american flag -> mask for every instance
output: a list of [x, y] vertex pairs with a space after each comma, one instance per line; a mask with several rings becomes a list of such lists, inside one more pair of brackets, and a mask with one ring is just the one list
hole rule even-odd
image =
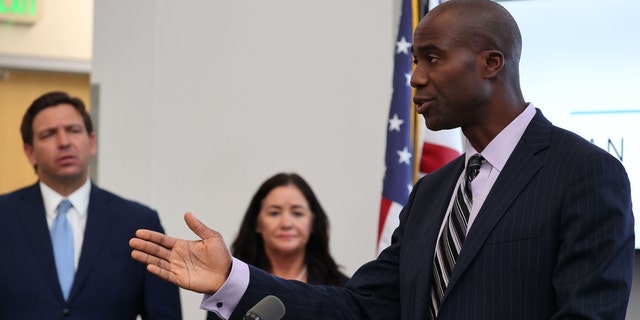
[[414, 181], [414, 136], [415, 116], [414, 107], [411, 101], [412, 95], [412, 90], [409, 83], [412, 71], [412, 57], [411, 53], [412, 37], [414, 26], [414, 17], [417, 0], [403, 0], [401, 16], [396, 41], [396, 46], [394, 62], [393, 85], [393, 91], [389, 114], [385, 159], [385, 170], [380, 210], [378, 236], [378, 252], [390, 244], [391, 234], [398, 224], [398, 214], [406, 202]]
[[[377, 251], [379, 253], [391, 243], [391, 235], [399, 223], [399, 213], [406, 204], [409, 194], [416, 179], [425, 174], [430, 173], [458, 156], [462, 149], [462, 142], [460, 130], [449, 130], [436, 132], [426, 129], [423, 119], [415, 113], [415, 107], [412, 102], [413, 91], [410, 86], [409, 81], [412, 71], [412, 57], [411, 52], [412, 34], [418, 22], [420, 7], [420, 0], [403, 0], [401, 16], [396, 41], [393, 80], [393, 89], [388, 122], [385, 161], [385, 169], [379, 219]], [[425, 11], [434, 7], [442, 1], [431, 1], [424, 4]]]

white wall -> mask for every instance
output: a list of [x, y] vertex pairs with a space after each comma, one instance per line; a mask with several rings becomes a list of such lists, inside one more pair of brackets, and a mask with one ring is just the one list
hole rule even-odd
[[[374, 257], [379, 203], [382, 183], [385, 132], [391, 89], [394, 28], [393, 3], [388, 1], [342, 0], [307, 1], [287, 0], [265, 1], [203, 1], [171, 2], [141, 0], [137, 1], [96, 1], [92, 83], [99, 85], [98, 179], [101, 186], [159, 209], [167, 233], [174, 236], [194, 238], [182, 221], [182, 214], [189, 209], [231, 242], [250, 197], [264, 179], [279, 171], [297, 171], [309, 181], [329, 215], [331, 223], [331, 251], [349, 275], [360, 265]], [[185, 319], [199, 319], [205, 314], [198, 309], [201, 296], [182, 291]]]

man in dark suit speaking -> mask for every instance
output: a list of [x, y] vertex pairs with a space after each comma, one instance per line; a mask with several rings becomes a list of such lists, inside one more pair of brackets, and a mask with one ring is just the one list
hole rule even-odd
[[134, 320], [139, 316], [146, 320], [182, 319], [178, 287], [149, 274], [141, 264], [131, 260], [128, 241], [138, 228], [146, 228], [160, 232], [163, 230], [157, 213], [146, 206], [123, 199], [98, 187], [91, 182], [88, 173], [90, 158], [96, 154], [96, 144], [92, 124], [83, 102], [62, 92], [50, 92], [36, 99], [25, 113], [21, 127], [25, 155], [35, 168], [39, 181], [34, 185], [0, 196], [0, 247], [3, 257], [0, 261], [0, 319], [17, 319], [32, 320], [51, 319]]
[[417, 112], [424, 116], [428, 129], [437, 130], [460, 127], [467, 140], [465, 154], [417, 182], [400, 216], [400, 223], [393, 235], [391, 245], [374, 260], [361, 267], [344, 288], [313, 286], [278, 279], [231, 257], [218, 232], [208, 228], [189, 213], [185, 217], [187, 224], [203, 240], [187, 241], [140, 229], [130, 242], [133, 258], [147, 264], [150, 272], [190, 290], [205, 293], [203, 307], [226, 319], [237, 319], [262, 297], [272, 293], [285, 303], [288, 319], [459, 319], [489, 320], [518, 319], [624, 319], [630, 293], [634, 253], [634, 227], [629, 179], [621, 163], [604, 151], [573, 133], [552, 125], [532, 103], [526, 102], [520, 89], [519, 62], [522, 44], [519, 28], [511, 15], [500, 4], [487, 0], [451, 0], [440, 5], [426, 15], [415, 30], [412, 51], [416, 68], [411, 79]]

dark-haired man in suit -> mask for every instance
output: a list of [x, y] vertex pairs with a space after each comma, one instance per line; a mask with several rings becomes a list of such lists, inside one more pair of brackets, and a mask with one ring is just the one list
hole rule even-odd
[[410, 82], [416, 90], [414, 100], [417, 112], [424, 116], [428, 127], [433, 130], [460, 127], [467, 140], [465, 154], [417, 182], [400, 216], [400, 223], [393, 235], [391, 245], [374, 260], [361, 267], [344, 288], [311, 286], [275, 278], [230, 256], [219, 233], [206, 227], [191, 214], [185, 216], [187, 224], [203, 240], [186, 241], [141, 229], [130, 243], [135, 250], [131, 257], [147, 264], [150, 272], [190, 290], [206, 293], [203, 307], [226, 319], [238, 319], [254, 304], [269, 293], [280, 297], [287, 309], [286, 319], [462, 319], [484, 320], [525, 319], [624, 319], [630, 294], [634, 254], [634, 227], [629, 179], [621, 163], [603, 150], [573, 133], [552, 125], [533, 104], [525, 101], [519, 83], [520, 32], [512, 16], [500, 4], [487, 0], [449, 0], [430, 11], [415, 30], [412, 50], [416, 66]]
[[96, 142], [90, 117], [82, 101], [63, 92], [49, 92], [34, 101], [25, 113], [21, 127], [25, 155], [35, 168], [39, 181], [34, 185], [0, 196], [0, 251], [4, 255], [0, 262], [0, 319], [20, 319], [31, 320], [52, 319], [133, 320], [140, 316], [145, 320], [182, 319], [178, 287], [148, 274], [142, 265], [131, 260], [128, 241], [137, 228], [148, 228], [159, 232], [163, 230], [157, 213], [148, 207], [122, 198], [97, 187], [89, 178], [88, 170], [90, 159], [96, 152]]

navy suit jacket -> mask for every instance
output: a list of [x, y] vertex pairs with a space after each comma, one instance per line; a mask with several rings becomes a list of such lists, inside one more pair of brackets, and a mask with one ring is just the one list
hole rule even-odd
[[[505, 320], [518, 319], [624, 319], [632, 281], [634, 250], [634, 228], [629, 181], [621, 162], [591, 143], [572, 133], [554, 126], [538, 110], [496, 181], [468, 233], [440, 309], [438, 319]], [[231, 318], [237, 319], [263, 297], [271, 293], [281, 298], [287, 309], [286, 319], [428, 319], [434, 251], [439, 230], [459, 176], [464, 168], [464, 155], [421, 179], [414, 187], [408, 203], [400, 215], [400, 224], [392, 236], [392, 243], [377, 259], [362, 266], [352, 277], [345, 288], [308, 286], [299, 283], [282, 281], [250, 266], [250, 285]]]
[[128, 243], [137, 229], [144, 228], [163, 232], [157, 213], [146, 206], [126, 200], [99, 188], [92, 184], [90, 194], [86, 227], [79, 263], [68, 302], [65, 302], [58, 281], [48, 225], [39, 183], [0, 197], [0, 306], [0, 319], [11, 319], [34, 320], [51, 319], [134, 320], [139, 314], [145, 319], [181, 319], [181, 310], [178, 287], [148, 273], [144, 265], [133, 260], [130, 256], [131, 250]]

